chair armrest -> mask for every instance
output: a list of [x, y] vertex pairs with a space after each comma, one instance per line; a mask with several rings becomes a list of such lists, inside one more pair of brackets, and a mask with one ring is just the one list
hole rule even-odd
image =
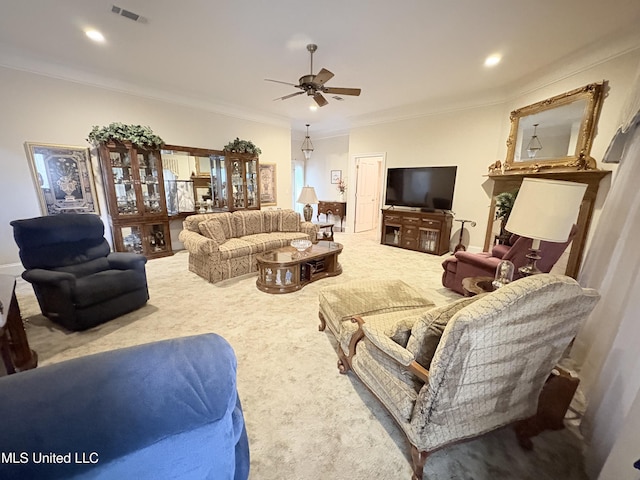
[[369, 323], [362, 323], [361, 328], [365, 337], [375, 345], [376, 347], [399, 363], [405, 366], [408, 366], [415, 361], [413, 354], [395, 342], [390, 338], [377, 329]]
[[427, 384], [429, 381], [429, 371], [426, 369], [416, 361], [412, 361], [408, 366], [408, 370], [417, 377], [424, 383]]
[[459, 262], [463, 262], [477, 267], [494, 269], [498, 264], [500, 260], [499, 258], [490, 256], [489, 253], [480, 254], [476, 253], [472, 253], [464, 251], [460, 251], [454, 254]]
[[63, 282], [69, 282], [71, 286], [75, 285], [76, 278], [72, 273], [40, 269], [32, 269], [22, 272], [22, 278], [28, 282], [34, 284], [59, 284]]
[[318, 238], [319, 227], [311, 222], [302, 221], [300, 224], [300, 231], [308, 235], [310, 240], [314, 243], [318, 242]]
[[[233, 463], [249, 462], [243, 416], [236, 389], [236, 361], [232, 348], [223, 338], [213, 333], [147, 344], [86, 356], [0, 378], [0, 410], [3, 432], [0, 441], [0, 452], [79, 452], [94, 453], [95, 464], [78, 462], [52, 464], [31, 462], [19, 465], [0, 464], [0, 478], [203, 478], [218, 471], [218, 478], [233, 478]], [[202, 433], [202, 429], [208, 429], [207, 437]], [[189, 461], [202, 455], [198, 462]]]
[[147, 260], [145, 256], [139, 254], [124, 252], [113, 252], [108, 255], [107, 259], [111, 267], [115, 269], [124, 270], [134, 269], [139, 270], [144, 270], [144, 265], [146, 264]]
[[182, 230], [179, 235], [179, 239], [190, 253], [197, 254], [209, 254], [219, 252], [219, 244], [214, 240], [206, 237], [198, 233], [188, 230]]

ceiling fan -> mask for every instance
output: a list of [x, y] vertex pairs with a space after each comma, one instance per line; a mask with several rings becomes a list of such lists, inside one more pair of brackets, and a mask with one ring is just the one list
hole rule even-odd
[[327, 87], [323, 85], [335, 75], [331, 72], [323, 67], [316, 76], [313, 73], [313, 54], [317, 49], [317, 45], [313, 44], [308, 44], [306, 48], [310, 52], [311, 58], [311, 62], [310, 74], [300, 77], [298, 85], [292, 83], [269, 79], [264, 80], [284, 84], [298, 88], [302, 91], [280, 97], [274, 100], [284, 100], [305, 93], [309, 96], [312, 96], [317, 104], [321, 107], [329, 103], [322, 94], [324, 93], [328, 94], [345, 95], [359, 96], [361, 92], [361, 88], [349, 88]]

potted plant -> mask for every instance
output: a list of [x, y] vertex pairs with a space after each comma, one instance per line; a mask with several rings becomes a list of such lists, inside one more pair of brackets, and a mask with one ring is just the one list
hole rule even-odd
[[253, 143], [253, 142], [245, 140], [240, 140], [237, 136], [236, 139], [232, 141], [225, 145], [224, 150], [235, 153], [244, 153], [256, 155], [260, 155], [262, 150]]
[[126, 124], [115, 122], [103, 127], [93, 126], [91, 131], [88, 135], [87, 141], [96, 146], [102, 143], [114, 142], [129, 143], [142, 147], [157, 149], [161, 148], [165, 143], [160, 137], [154, 134], [150, 127], [146, 126]]
[[512, 192], [505, 192], [501, 193], [496, 196], [495, 213], [495, 218], [501, 220], [500, 233], [498, 237], [500, 244], [507, 244], [511, 235], [505, 228], [508, 219], [516, 199], [519, 190]]

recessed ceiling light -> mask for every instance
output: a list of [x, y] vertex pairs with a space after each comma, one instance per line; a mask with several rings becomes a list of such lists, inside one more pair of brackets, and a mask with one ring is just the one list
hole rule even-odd
[[494, 54], [487, 57], [484, 63], [485, 66], [490, 67], [497, 65], [501, 60], [502, 56], [498, 54]]
[[317, 105], [310, 105], [309, 108], [312, 111], [317, 111], [318, 107]]
[[85, 30], [85, 34], [92, 40], [96, 42], [100, 42], [101, 43], [105, 41], [105, 38], [102, 33], [98, 31], [93, 29]]

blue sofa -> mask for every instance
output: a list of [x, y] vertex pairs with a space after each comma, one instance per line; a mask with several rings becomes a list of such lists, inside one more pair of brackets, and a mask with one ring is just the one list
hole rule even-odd
[[230, 345], [219, 335], [205, 334], [136, 346], [75, 359], [0, 378], [0, 478], [6, 479], [184, 479], [246, 480], [249, 472], [249, 447], [242, 411], [236, 388], [236, 358]]

